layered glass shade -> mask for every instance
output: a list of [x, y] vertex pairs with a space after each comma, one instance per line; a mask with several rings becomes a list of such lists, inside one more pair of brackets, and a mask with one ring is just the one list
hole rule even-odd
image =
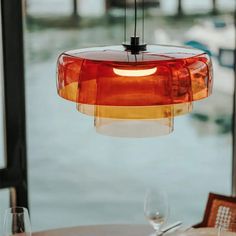
[[64, 98], [81, 104], [119, 106], [145, 106], [168, 105], [191, 102], [208, 97], [211, 93], [212, 89], [212, 71], [211, 60], [207, 54], [199, 50], [182, 47], [160, 46], [148, 45], [146, 50], [137, 54], [133, 54], [129, 51], [125, 51], [122, 46], [92, 48], [69, 51], [61, 54], [58, 60], [58, 79], [57, 84], [58, 94]]
[[158, 119], [148, 120], [139, 120], [141, 119], [136, 120], [112, 119], [109, 118], [95, 117], [94, 124], [97, 133], [102, 134], [108, 136], [134, 138], [132, 137], [138, 138], [153, 137], [167, 135], [173, 132], [174, 128], [174, 117]]
[[173, 131], [173, 117], [191, 112], [192, 110], [192, 102], [208, 97], [212, 91], [212, 65], [209, 56], [205, 53], [196, 49], [181, 47], [154, 45], [148, 45], [146, 51], [142, 51], [136, 54], [126, 50], [121, 46], [116, 46], [93, 48], [81, 49], [65, 52], [61, 54], [58, 60], [58, 65], [57, 90], [59, 95], [66, 99], [77, 103], [77, 109], [82, 113], [95, 117], [94, 124], [97, 132], [111, 136], [128, 137], [147, 137], [168, 134]]
[[77, 107], [78, 111], [79, 111], [84, 114], [91, 116], [106, 118], [119, 119], [130, 119], [128, 120], [137, 119], [143, 120], [148, 119], [156, 119], [169, 118], [171, 117], [183, 115], [188, 113], [192, 111], [193, 106], [192, 103], [188, 102], [189, 103], [184, 103], [171, 105], [149, 106], [106, 106], [98, 105], [78, 104]]

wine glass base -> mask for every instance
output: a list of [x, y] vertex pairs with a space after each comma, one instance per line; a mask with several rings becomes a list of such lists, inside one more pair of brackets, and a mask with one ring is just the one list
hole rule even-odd
[[150, 236], [156, 236], [158, 235], [154, 232], [150, 234], [148, 235]]
[[150, 236], [160, 236], [164, 234], [161, 232], [154, 232], [149, 235]]

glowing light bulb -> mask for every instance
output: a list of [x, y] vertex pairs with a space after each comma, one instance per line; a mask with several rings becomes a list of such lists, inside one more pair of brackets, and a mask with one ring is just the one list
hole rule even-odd
[[130, 70], [126, 69], [121, 69], [113, 68], [113, 71], [116, 75], [130, 77], [137, 77], [148, 76], [153, 74], [156, 73], [157, 69], [156, 66], [155, 68], [147, 69]]

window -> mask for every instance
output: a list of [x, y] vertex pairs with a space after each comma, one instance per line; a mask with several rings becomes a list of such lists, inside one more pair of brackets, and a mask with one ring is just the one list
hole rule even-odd
[[[232, 86], [227, 87], [227, 84], [233, 85], [233, 69], [220, 66], [217, 57], [219, 47], [225, 46], [225, 41], [208, 45], [191, 36], [199, 34], [193, 30], [202, 29], [200, 39], [211, 37], [215, 39], [218, 32], [214, 25], [215, 19], [209, 14], [203, 19], [191, 17], [178, 20], [170, 16], [165, 16], [169, 12], [160, 13], [164, 9], [151, 9], [146, 20], [146, 42], [155, 43], [192, 44], [197, 42], [197, 46], [212, 53], [215, 72], [215, 88], [214, 93], [210, 99], [195, 104], [194, 112], [189, 115], [176, 118], [174, 133], [164, 137], [144, 139], [126, 139], [112, 138], [96, 134], [92, 127], [93, 119], [76, 112], [75, 105], [63, 100], [56, 94], [55, 76], [56, 60], [60, 52], [74, 48], [114, 44], [121, 44], [123, 31], [122, 11], [114, 10], [107, 22], [102, 18], [84, 20], [82, 26], [77, 25], [73, 27], [64, 12], [63, 4], [69, 4], [61, 0], [62, 6], [57, 3], [57, 9], [61, 9], [62, 13], [58, 12], [52, 18], [49, 13], [45, 16], [43, 11], [36, 12], [36, 4], [43, 6], [50, 5], [49, 1], [28, 0], [28, 19], [25, 31], [27, 121], [30, 194], [33, 230], [38, 230], [66, 226], [91, 224], [124, 223], [144, 223], [143, 208], [143, 200], [145, 191], [148, 187], [157, 188], [165, 188], [168, 193], [171, 208], [170, 221], [181, 220], [187, 224], [197, 223], [201, 218], [209, 191], [227, 194], [231, 193], [232, 146], [231, 123], [233, 96]], [[230, 24], [233, 16], [229, 13], [225, 21]], [[128, 28], [132, 30], [132, 19]], [[95, 3], [90, 8], [97, 8]], [[50, 10], [54, 11], [54, 3]], [[173, 12], [175, 6], [171, 5]], [[210, 35], [209, 26], [212, 31]]]

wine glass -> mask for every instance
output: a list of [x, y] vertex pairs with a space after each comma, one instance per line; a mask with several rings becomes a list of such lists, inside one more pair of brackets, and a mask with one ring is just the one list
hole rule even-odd
[[5, 211], [4, 220], [3, 232], [3, 236], [9, 236], [16, 235], [16, 234], [20, 236], [31, 236], [31, 226], [28, 211], [26, 208], [22, 207], [12, 207], [14, 208], [9, 208]]
[[144, 204], [144, 211], [145, 215], [149, 221], [149, 222], [155, 230], [156, 235], [160, 235], [161, 233], [161, 228], [167, 220], [169, 212], [168, 200], [167, 195], [164, 191], [160, 190], [161, 191], [153, 190], [147, 190], [145, 197]]

